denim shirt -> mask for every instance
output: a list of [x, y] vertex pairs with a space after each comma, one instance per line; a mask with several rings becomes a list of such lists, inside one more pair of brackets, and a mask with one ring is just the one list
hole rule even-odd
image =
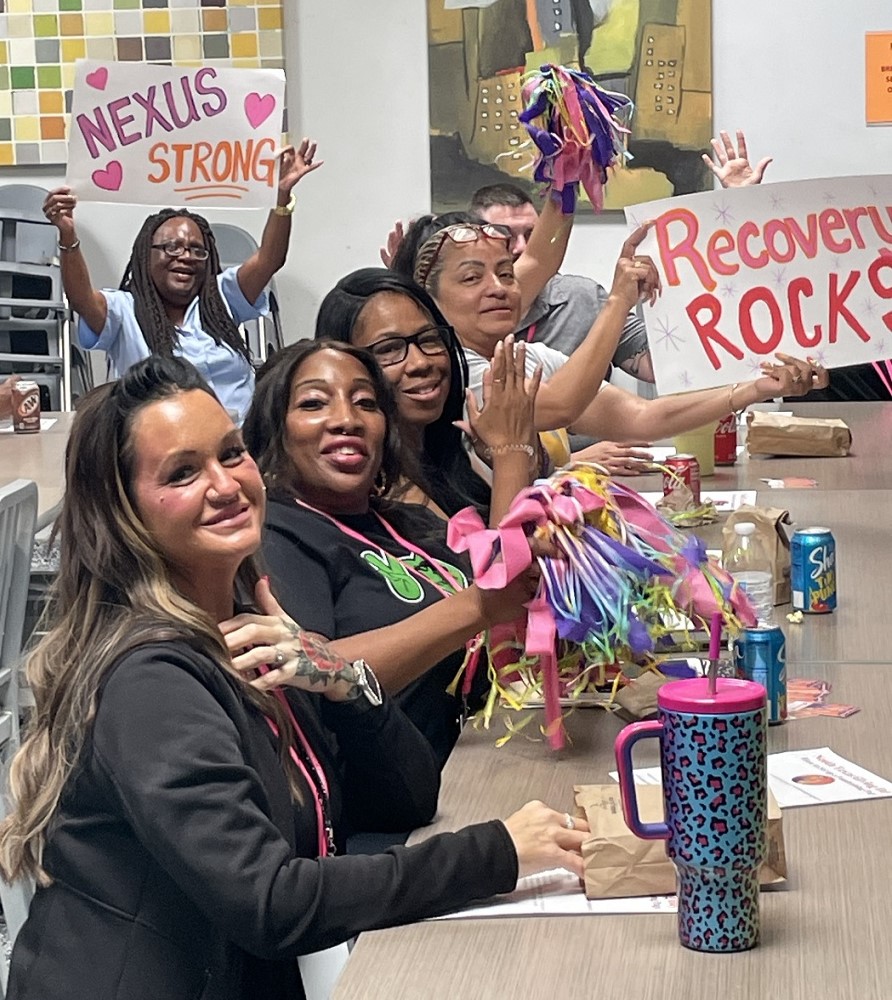
[[[226, 344], [217, 344], [201, 327], [197, 295], [188, 306], [182, 325], [177, 327], [178, 340], [175, 353], [192, 363], [212, 388], [225, 408], [238, 413], [238, 423], [242, 422], [252, 399], [254, 387], [254, 372], [249, 363]], [[80, 316], [77, 331], [78, 341], [85, 350], [101, 349], [107, 351], [114, 377], [118, 377], [136, 362], [149, 356], [150, 351], [135, 316], [133, 295], [127, 291], [102, 289], [108, 305], [106, 324], [98, 337]], [[222, 298], [237, 325], [268, 313], [268, 296], [264, 290], [253, 305], [247, 301], [237, 281], [238, 266], [226, 269], [217, 278]]]

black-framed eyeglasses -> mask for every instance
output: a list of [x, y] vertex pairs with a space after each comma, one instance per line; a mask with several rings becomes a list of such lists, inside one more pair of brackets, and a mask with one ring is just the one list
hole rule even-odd
[[152, 244], [152, 248], [164, 252], [166, 256], [175, 259], [181, 257], [188, 252], [196, 261], [203, 261], [208, 259], [210, 251], [205, 247], [197, 244], [185, 244], [174, 241], [169, 241], [164, 243]]
[[433, 326], [407, 336], [395, 336], [378, 341], [368, 348], [380, 366], [387, 367], [403, 362], [408, 355], [409, 345], [414, 344], [425, 356], [437, 356], [448, 352], [452, 339], [452, 329], [448, 326]]

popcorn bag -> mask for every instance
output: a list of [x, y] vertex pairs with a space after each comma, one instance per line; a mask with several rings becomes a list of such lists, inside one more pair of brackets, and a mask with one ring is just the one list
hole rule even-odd
[[[587, 819], [591, 832], [582, 845], [585, 895], [588, 899], [611, 898], [672, 894], [676, 891], [676, 875], [674, 866], [667, 856], [665, 840], [640, 840], [626, 825], [623, 815], [620, 785], [579, 785], [574, 787], [576, 815]], [[760, 874], [761, 886], [783, 883], [788, 875], [783, 836], [781, 811], [769, 788], [768, 795], [768, 853]], [[639, 785], [636, 792], [642, 822], [660, 822], [664, 819], [663, 790], [659, 785]]]
[[785, 526], [791, 524], [789, 512], [779, 508], [743, 505], [729, 514], [722, 530], [722, 556], [724, 562], [735, 545], [734, 523], [751, 521], [756, 525], [755, 535], [760, 539], [770, 557], [775, 590], [774, 605], [788, 604], [791, 600], [790, 569], [790, 542]]
[[808, 418], [773, 412], [750, 411], [748, 415], [747, 449], [750, 456], [759, 455], [829, 457], [840, 457], [848, 455], [852, 444], [852, 432], [842, 419]]

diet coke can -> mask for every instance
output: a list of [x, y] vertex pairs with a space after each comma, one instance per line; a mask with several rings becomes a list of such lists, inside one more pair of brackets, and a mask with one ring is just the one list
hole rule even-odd
[[11, 392], [13, 427], [15, 433], [35, 433], [40, 431], [40, 394], [38, 382], [22, 379], [14, 384]]
[[737, 423], [736, 414], [732, 413], [719, 420], [714, 437], [714, 460], [716, 465], [732, 465], [736, 464], [737, 444]]
[[693, 454], [675, 454], [667, 458], [664, 464], [667, 470], [663, 472], [663, 496], [669, 495], [678, 485], [679, 481], [687, 485], [693, 496], [694, 501], [699, 505], [701, 498], [701, 483], [699, 462]]

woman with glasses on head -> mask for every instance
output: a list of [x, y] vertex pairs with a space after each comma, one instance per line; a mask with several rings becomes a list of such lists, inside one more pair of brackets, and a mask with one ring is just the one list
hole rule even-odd
[[[636, 251], [648, 231], [643, 225], [627, 238], [620, 253], [609, 297], [584, 340], [570, 357], [536, 342], [527, 345], [527, 365], [542, 364], [544, 378], [535, 404], [535, 427], [540, 431], [561, 427], [602, 441], [572, 456], [578, 460], [599, 461], [615, 473], [636, 473], [648, 462], [632, 445], [688, 431], [753, 403], [781, 396], [802, 395], [829, 382], [826, 371], [815, 363], [777, 354], [780, 364], [762, 363], [762, 377], [730, 386], [648, 400], [602, 381], [630, 310], [644, 297], [653, 301], [659, 293], [659, 277], [651, 258]], [[525, 263], [529, 247], [515, 264], [510, 249], [510, 232], [466, 214], [452, 213], [441, 217], [424, 216], [410, 226], [393, 260], [393, 267], [409, 274], [430, 293], [455, 331], [468, 363], [470, 387], [479, 394], [483, 373], [498, 343], [512, 333], [549, 276], [539, 262]], [[530, 247], [550, 226], [539, 219], [530, 238]]]
[[50, 191], [43, 206], [45, 216], [58, 228], [62, 283], [71, 308], [78, 313], [78, 341], [83, 348], [107, 351], [113, 374], [120, 375], [137, 361], [152, 354], [179, 354], [192, 362], [216, 392], [224, 406], [243, 420], [255, 385], [249, 352], [238, 326], [267, 312], [266, 286], [285, 262], [295, 201], [292, 189], [303, 176], [322, 165], [314, 162], [316, 143], [304, 139], [297, 150], [290, 146], [282, 152], [276, 208], [271, 211], [257, 252], [241, 265], [221, 271], [212, 229], [203, 217], [183, 209], [166, 209], [147, 218], [136, 238], [119, 290], [94, 289], [73, 220], [77, 197], [68, 187]]
[[[265, 478], [268, 500], [262, 553], [283, 609], [306, 630], [323, 636], [341, 656], [366, 659], [383, 685], [428, 740], [442, 766], [457, 738], [463, 711], [478, 708], [488, 683], [482, 669], [468, 703], [445, 690], [457, 676], [465, 654], [465, 643], [493, 624], [514, 620], [535, 591], [535, 576], [522, 577], [502, 591], [482, 591], [468, 581], [470, 568], [445, 545], [445, 522], [423, 506], [390, 500], [386, 496], [405, 469], [392, 390], [370, 353], [338, 341], [301, 341], [278, 352], [258, 377], [255, 396], [244, 426], [245, 441]], [[440, 365], [438, 376], [431, 373], [416, 405], [425, 406], [441, 379], [449, 359], [442, 353], [429, 356]], [[507, 384], [524, 383], [522, 371], [511, 372], [499, 361], [495, 372]], [[513, 406], [512, 421], [526, 420], [528, 436], [531, 406]], [[434, 350], [433, 330], [427, 330], [420, 341]]]

